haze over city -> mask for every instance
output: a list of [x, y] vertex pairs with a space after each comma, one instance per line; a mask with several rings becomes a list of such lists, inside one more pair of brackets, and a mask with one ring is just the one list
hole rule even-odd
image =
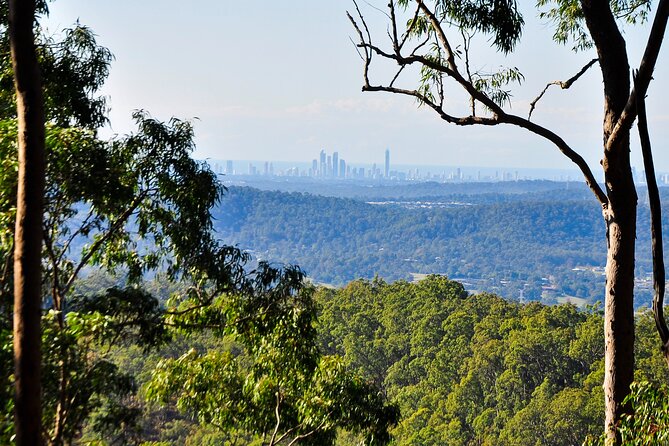
[[[161, 120], [176, 117], [195, 120], [197, 157], [206, 159], [308, 161], [322, 148], [346, 154], [350, 162], [370, 164], [381, 160], [383, 150], [391, 146], [395, 163], [406, 165], [429, 165], [572, 169], [572, 165], [553, 147], [534, 135], [511, 127], [459, 128], [447, 124], [409, 98], [379, 93], [362, 93], [362, 63], [350, 38], [355, 34], [344, 12], [353, 9], [353, 2], [294, 0], [283, 2], [239, 2], [204, 0], [187, 3], [171, 0], [129, 1], [63, 0], [53, 5], [47, 26], [53, 33], [79, 20], [98, 34], [100, 43], [110, 48], [116, 58], [103, 94], [110, 95], [112, 134], [132, 131], [131, 110], [142, 108]], [[532, 10], [526, 10], [523, 43], [506, 59], [495, 53], [484, 39], [478, 42], [474, 54], [476, 67], [493, 70], [501, 66], [517, 66], [526, 77], [521, 87], [513, 86], [514, 112], [525, 116], [530, 102], [551, 81], [569, 79], [594, 55], [590, 52], [575, 53], [551, 42], [552, 28]], [[551, 127], [580, 152], [595, 171], [601, 157], [601, 75], [594, 67], [566, 92], [556, 88], [549, 90], [532, 118]], [[666, 124], [669, 116], [662, 108], [665, 96], [659, 84], [651, 84], [648, 101], [651, 134], [656, 150], [656, 164], [659, 171], [669, 171], [669, 152], [661, 148], [669, 137]], [[627, 34], [633, 67], [638, 64], [642, 50], [644, 31], [630, 28]], [[360, 6], [379, 36], [385, 33], [384, 15], [364, 3]], [[668, 71], [666, 57], [661, 53], [655, 76], [661, 79]], [[388, 71], [384, 67], [372, 73], [373, 81], [387, 78]], [[633, 162], [641, 171], [640, 157], [634, 149]]]

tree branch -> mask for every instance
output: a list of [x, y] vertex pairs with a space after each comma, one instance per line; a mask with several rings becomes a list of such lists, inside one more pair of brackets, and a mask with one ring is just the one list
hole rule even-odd
[[[585, 160], [560, 137], [548, 129], [519, 116], [508, 114], [496, 103], [483, 92], [474, 87], [469, 74], [470, 79], [466, 79], [458, 70], [453, 53], [445, 32], [438, 19], [422, 0], [416, 0], [418, 6], [429, 21], [440, 45], [446, 56], [445, 64], [437, 60], [413, 53], [406, 57], [397, 51], [391, 54], [372, 44], [368, 29], [360, 10], [356, 8], [367, 34], [367, 40], [354, 19], [347, 13], [360, 38], [360, 42], [357, 47], [364, 49], [366, 56], [364, 70], [365, 83], [362, 88], [363, 91], [382, 91], [414, 97], [431, 108], [445, 121], [459, 126], [511, 124], [521, 127], [550, 141], [581, 170], [586, 183], [593, 192], [603, 208], [608, 206], [608, 198], [596, 180]], [[393, 60], [402, 68], [409, 65], [418, 64], [448, 76], [460, 85], [472, 98], [471, 110], [475, 112], [475, 102], [478, 101], [491, 111], [493, 117], [478, 117], [474, 112], [469, 116], [457, 117], [446, 112], [443, 107], [443, 103], [438, 104], [421, 91], [394, 87], [397, 73], [389, 85], [370, 85], [368, 74], [371, 58], [374, 53], [385, 59]], [[596, 60], [586, 65], [581, 71], [563, 84], [568, 88], [594, 64]], [[397, 42], [393, 42], [393, 46], [397, 49]]]
[[[656, 327], [662, 343], [662, 352], [669, 365], [669, 330], [664, 316], [665, 274], [662, 233], [661, 212], [661, 202], [656, 180], [650, 140], [647, 123], [644, 96], [638, 96], [636, 103], [638, 118], [637, 124], [640, 138], [647, 186], [650, 210], [651, 236], [651, 244], [653, 268], [653, 285], [654, 289], [653, 306], [653, 311]], [[637, 79], [635, 74], [634, 78], [635, 84]]]
[[97, 250], [126, 222], [139, 205], [148, 195], [148, 189], [141, 192], [133, 201], [130, 205], [111, 225], [108, 231], [93, 244], [86, 255], [84, 255], [75, 269], [74, 269], [69, 278], [63, 287], [61, 294], [65, 295], [74, 282], [82, 268], [85, 266]]
[[631, 127], [637, 113], [637, 97], [645, 97], [648, 89], [664, 37], [669, 17], [669, 0], [660, 0], [646, 46], [636, 77], [636, 82], [623, 111], [618, 120], [614, 129], [605, 144], [605, 149], [609, 150], [614, 147], [618, 139], [624, 135]]
[[[277, 390], [276, 395], [276, 404], [275, 409], [276, 423], [269, 445], [271, 446], [275, 445], [275, 441], [280, 425], [281, 421], [280, 416], [280, 410], [281, 398], [279, 390]], [[283, 438], [283, 435], [279, 440], [280, 442]]]
[[588, 69], [594, 65], [598, 60], [598, 58], [593, 59], [587, 64], [575, 75], [566, 81], [555, 81], [548, 83], [541, 93], [530, 103], [530, 109], [528, 115], [528, 120], [531, 119], [532, 114], [535, 109], [537, 103], [544, 95], [547, 91], [550, 86], [555, 85], [559, 86], [562, 89], [569, 89], [582, 75], [586, 73]]
[[330, 415], [330, 413], [329, 412], [323, 420], [322, 420], [320, 424], [310, 431], [304, 434], [299, 435], [294, 438], [288, 445], [289, 446], [293, 446], [296, 442], [306, 438], [312, 435], [322, 429], [323, 427], [327, 422], [327, 420]]

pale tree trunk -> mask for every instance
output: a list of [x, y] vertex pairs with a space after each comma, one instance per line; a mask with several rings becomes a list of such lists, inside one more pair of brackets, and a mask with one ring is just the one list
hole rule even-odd
[[14, 347], [15, 369], [15, 420], [16, 442], [17, 446], [33, 446], [42, 444], [41, 433], [40, 375], [41, 343], [40, 321], [41, 315], [41, 263], [42, 213], [45, 163], [44, 159], [45, 145], [44, 115], [40, 76], [34, 41], [33, 28], [35, 16], [35, 2], [30, 0], [9, 0], [9, 32], [17, 102], [19, 163], [14, 258]]
[[609, 441], [617, 443], [615, 424], [626, 410], [621, 401], [628, 395], [634, 372], [634, 312], [633, 303], [637, 197], [630, 164], [629, 129], [617, 139], [613, 145], [609, 144], [609, 138], [628, 101], [630, 93], [630, 72], [625, 42], [612, 15], [608, 0], [582, 0], [581, 2], [587, 25], [597, 50], [604, 83], [604, 111], [603, 134], [605, 148], [602, 163], [608, 200], [602, 212], [606, 223], [607, 247], [605, 314], [605, 425]]

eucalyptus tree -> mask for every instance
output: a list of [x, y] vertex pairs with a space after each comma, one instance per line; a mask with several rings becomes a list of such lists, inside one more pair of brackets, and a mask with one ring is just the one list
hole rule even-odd
[[9, 38], [16, 96], [16, 112], [18, 123], [18, 168], [13, 266], [14, 274], [14, 299], [13, 338], [14, 356], [16, 441], [19, 446], [40, 444], [41, 431], [40, 376], [41, 349], [40, 345], [42, 205], [45, 170], [45, 145], [44, 112], [40, 73], [33, 31], [36, 9], [35, 1], [22, 1], [9, 0]]
[[[554, 40], [561, 44], [572, 43], [577, 51], [594, 50], [596, 57], [568, 81], [554, 83], [566, 90], [592, 66], [600, 66], [604, 92], [603, 148], [602, 166], [605, 186], [599, 185], [585, 160], [569, 143], [546, 125], [541, 125], [532, 120], [532, 112], [546, 89], [532, 102], [527, 117], [510, 112], [511, 97], [507, 85], [524, 80], [522, 73], [513, 67], [494, 73], [482, 73], [473, 69], [471, 39], [476, 34], [487, 35], [494, 48], [505, 55], [513, 52], [522, 35], [524, 19], [515, 0], [490, 2], [478, 0], [391, 0], [388, 5], [388, 34], [391, 44], [386, 48], [378, 43], [356, 3], [356, 18], [348, 14], [359, 38], [357, 45], [363, 62], [363, 91], [378, 91], [410, 96], [434, 111], [447, 123], [462, 126], [480, 125], [485, 126], [509, 125], [522, 128], [550, 142], [578, 167], [601, 207], [606, 227], [607, 255], [605, 317], [606, 372], [605, 377], [606, 427], [613, 438], [613, 426], [625, 411], [624, 398], [629, 392], [634, 370], [634, 322], [633, 299], [637, 196], [630, 161], [630, 131], [637, 114], [637, 105], [644, 101], [664, 36], [669, 10], [669, 1], [658, 1], [646, 46], [633, 86], [625, 39], [621, 29], [622, 24], [646, 23], [651, 11], [652, 1], [602, 0], [537, 0], [538, 15], [554, 24]], [[387, 79], [377, 82], [371, 75], [375, 57], [397, 63], [398, 70]], [[469, 108], [463, 112], [444, 99], [452, 92], [448, 89], [461, 89], [469, 98]], [[419, 85], [404, 74], [417, 66], [420, 71]]]

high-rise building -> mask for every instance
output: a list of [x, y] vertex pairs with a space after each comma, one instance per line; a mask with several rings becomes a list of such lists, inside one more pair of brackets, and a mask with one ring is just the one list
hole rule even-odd
[[319, 176], [324, 177], [326, 176], [326, 171], [327, 173], [326, 166], [326, 154], [323, 148], [320, 153], [320, 163]]
[[326, 172], [325, 176], [327, 177], [331, 177], [332, 175], [332, 157], [331, 155], [327, 155], [327, 159]]
[[344, 159], [340, 159], [339, 162], [339, 177], [344, 178], [345, 176], [346, 171], [346, 167], [347, 167]]
[[384, 177], [387, 178], [389, 177], [390, 167], [390, 153], [389, 149], [386, 149], [385, 152], [385, 164]]
[[338, 177], [338, 170], [339, 166], [338, 157], [338, 152], [334, 152], [332, 156], [332, 176], [334, 177]]
[[312, 161], [311, 176], [315, 176], [314, 177], [318, 175], [318, 160], [315, 159]]
[[233, 162], [230, 160], [229, 159], [226, 163], [226, 169], [225, 174], [230, 175], [231, 175], [234, 173], [233, 166]]

